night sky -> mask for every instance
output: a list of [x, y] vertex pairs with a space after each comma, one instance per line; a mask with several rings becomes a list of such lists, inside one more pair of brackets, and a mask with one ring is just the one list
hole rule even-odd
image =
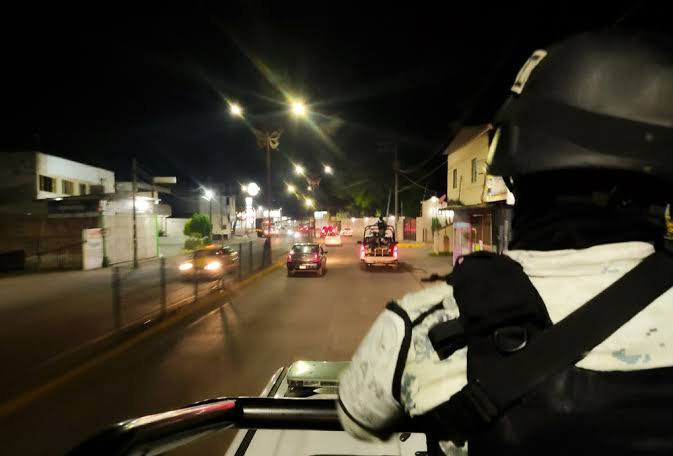
[[[274, 188], [277, 202], [293, 208], [291, 199], [285, 195], [283, 182], [291, 179], [291, 161], [296, 161], [317, 172], [325, 162], [335, 167], [336, 175], [323, 183], [317, 196], [320, 205], [334, 210], [348, 203], [343, 187], [368, 192], [374, 200], [374, 207], [384, 209], [392, 181], [391, 156], [376, 145], [383, 140], [397, 144], [403, 168], [422, 188], [414, 187], [403, 177], [400, 182], [406, 213], [413, 212], [421, 197], [441, 192], [447, 178], [441, 151], [459, 126], [488, 122], [506, 94], [517, 71], [531, 51], [572, 32], [613, 25], [626, 26], [660, 18], [646, 3], [618, 2], [588, 10], [582, 3], [538, 2], [534, 8], [506, 2], [498, 9], [482, 1], [460, 9], [457, 2], [444, 2], [443, 9], [392, 10], [389, 3], [366, 9], [357, 3], [327, 2], [287, 6], [289, 2], [262, 3], [250, 1], [212, 9], [144, 12], [100, 11], [81, 18], [72, 11], [25, 11], [2, 15], [3, 66], [2, 103], [4, 119], [0, 128], [0, 146], [3, 150], [36, 149], [114, 170], [119, 180], [129, 178], [131, 158], [135, 156], [146, 170], [157, 175], [177, 175], [183, 191], [212, 181], [237, 186], [252, 179], [264, 185], [264, 158], [248, 125], [283, 128], [280, 150], [273, 156]], [[303, 97], [312, 111], [309, 123], [288, 116], [287, 95]], [[226, 99], [236, 100], [244, 106], [249, 124], [229, 117]], [[526, 7], [537, 19], [524, 18], [521, 9]]]

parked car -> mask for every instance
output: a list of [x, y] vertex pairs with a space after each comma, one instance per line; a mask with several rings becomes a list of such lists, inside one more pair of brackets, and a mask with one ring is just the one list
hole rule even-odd
[[335, 233], [333, 234], [328, 234], [325, 238], [324, 245], [327, 246], [341, 246], [342, 244], [342, 240], [340, 235]]
[[190, 259], [180, 264], [178, 268], [181, 276], [184, 278], [194, 278], [195, 273], [198, 278], [213, 279], [218, 279], [228, 273], [235, 271], [238, 266], [239, 259], [238, 253], [229, 247], [208, 246], [204, 248], [194, 251]]
[[326, 252], [319, 244], [313, 243], [298, 243], [293, 245], [288, 254], [287, 259], [287, 272], [288, 276], [292, 276], [296, 273], [314, 273], [320, 276], [324, 275], [327, 269], [326, 263], [327, 263]]
[[340, 233], [341, 236], [351, 237], [353, 234], [353, 232], [352, 228], [348, 227], [346, 227], [342, 229]]

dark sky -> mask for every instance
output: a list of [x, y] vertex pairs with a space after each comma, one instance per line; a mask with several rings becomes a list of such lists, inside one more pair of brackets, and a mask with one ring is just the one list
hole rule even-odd
[[[281, 196], [283, 181], [290, 178], [290, 161], [300, 161], [310, 169], [319, 170], [322, 163], [331, 163], [338, 173], [321, 187], [320, 204], [336, 208], [341, 186], [370, 185], [377, 194], [377, 206], [382, 207], [392, 180], [391, 159], [376, 148], [379, 140], [396, 142], [404, 168], [418, 168], [408, 175], [433, 191], [441, 191], [447, 173], [442, 167], [428, 177], [424, 177], [442, 162], [441, 150], [457, 125], [487, 122], [503, 100], [516, 73], [531, 51], [572, 32], [657, 16], [649, 7], [632, 2], [617, 2], [588, 10], [584, 3], [539, 2], [533, 7], [506, 2], [499, 8], [480, 1], [458, 9], [458, 2], [442, 2], [444, 8], [431, 10], [427, 4], [391, 11], [390, 2], [366, 9], [358, 3], [326, 2], [288, 6], [287, 2], [262, 3], [251, 1], [213, 9], [144, 12], [134, 11], [90, 11], [80, 18], [83, 11], [26, 11], [2, 15], [3, 65], [1, 147], [7, 150], [27, 147], [113, 169], [119, 179], [128, 178], [131, 157], [135, 156], [153, 174], [176, 175], [186, 187], [213, 181], [235, 184], [252, 179], [264, 183], [264, 160], [246, 123], [229, 118], [225, 98], [236, 99], [245, 107], [249, 122], [258, 127], [283, 127], [280, 151], [273, 157], [274, 193]], [[287, 94], [301, 96], [311, 105], [311, 124], [291, 119], [287, 113]], [[408, 190], [403, 195], [409, 207], [423, 196], [424, 190]]]

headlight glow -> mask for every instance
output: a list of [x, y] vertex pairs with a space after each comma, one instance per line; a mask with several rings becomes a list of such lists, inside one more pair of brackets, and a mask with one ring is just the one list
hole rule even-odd
[[297, 239], [301, 237], [301, 233], [299, 232], [295, 232], [293, 236]]
[[221, 263], [218, 261], [212, 261], [208, 263], [207, 263], [204, 269], [209, 271], [221, 269]]
[[179, 269], [180, 271], [184, 271], [189, 270], [193, 268], [193, 264], [189, 262], [186, 262], [179, 265]]

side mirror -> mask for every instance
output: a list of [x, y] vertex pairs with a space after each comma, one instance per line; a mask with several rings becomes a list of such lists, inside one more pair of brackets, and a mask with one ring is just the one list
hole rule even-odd
[[358, 244], [362, 244], [362, 240], [358, 240], [357, 243]]

